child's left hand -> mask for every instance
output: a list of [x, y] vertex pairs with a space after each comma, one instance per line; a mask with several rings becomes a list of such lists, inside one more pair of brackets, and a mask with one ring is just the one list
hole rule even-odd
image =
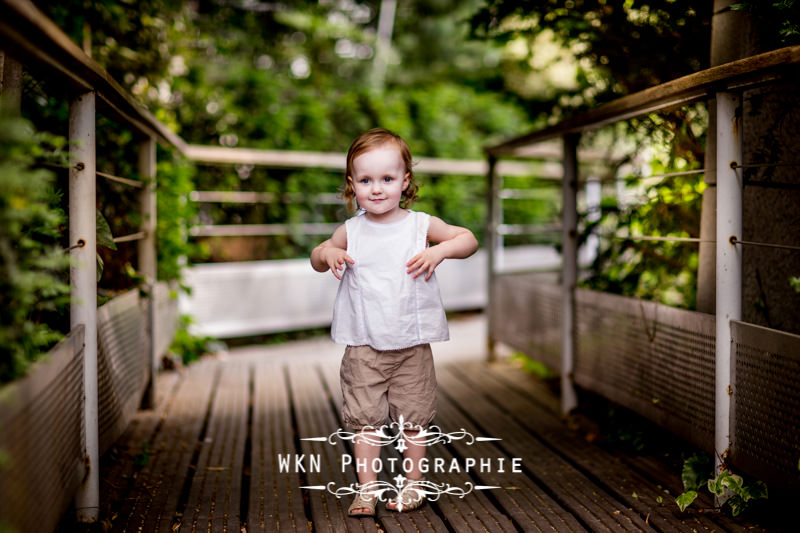
[[413, 274], [414, 279], [426, 272], [425, 282], [431, 278], [434, 273], [435, 268], [446, 258], [437, 250], [438, 245], [427, 248], [413, 257], [406, 265], [408, 267], [407, 274]]

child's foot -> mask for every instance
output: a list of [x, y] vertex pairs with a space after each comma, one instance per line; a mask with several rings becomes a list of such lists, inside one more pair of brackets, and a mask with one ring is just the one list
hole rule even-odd
[[375, 515], [375, 510], [377, 501], [377, 497], [373, 496], [363, 495], [359, 492], [356, 496], [348, 509], [348, 516], [353, 517], [371, 517]]
[[408, 479], [397, 498], [392, 498], [387, 502], [386, 506], [387, 510], [399, 512], [415, 510], [422, 506], [426, 500], [426, 495], [422, 485], [425, 480], [422, 478], [417, 480]]

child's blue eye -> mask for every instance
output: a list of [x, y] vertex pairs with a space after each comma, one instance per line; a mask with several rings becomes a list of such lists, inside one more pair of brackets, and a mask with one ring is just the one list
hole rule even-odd
[[392, 181], [393, 179], [394, 178], [390, 176], [386, 176], [385, 178], [384, 176], [384, 181], [388, 183]]

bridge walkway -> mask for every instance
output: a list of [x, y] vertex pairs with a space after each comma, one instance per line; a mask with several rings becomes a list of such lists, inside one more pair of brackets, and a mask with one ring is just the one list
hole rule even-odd
[[[429, 445], [429, 479], [446, 491], [419, 510], [395, 514], [380, 507], [375, 519], [356, 519], [345, 516], [351, 496], [336, 497], [355, 481], [351, 442], [340, 436], [324, 441], [308, 439], [330, 436], [341, 428], [338, 365], [342, 349], [324, 338], [270, 346], [248, 346], [201, 360], [184, 369], [164, 373], [159, 381], [156, 409], [141, 412], [101, 464], [101, 516], [108, 531], [296, 531], [443, 532], [494, 531], [757, 531], [763, 528], [714, 512], [708, 499], [681, 514], [673, 499], [681, 491], [680, 468], [658, 453], [631, 455], [597, 444], [598, 431], [587, 418], [576, 416], [565, 421], [558, 413], [558, 400], [551, 385], [505, 362], [486, 364], [483, 316], [452, 319], [450, 342], [434, 346], [439, 386], [439, 407], [434, 424], [453, 441]], [[398, 454], [390, 444], [383, 449], [381, 478], [391, 484], [401, 465], [390, 460]]]

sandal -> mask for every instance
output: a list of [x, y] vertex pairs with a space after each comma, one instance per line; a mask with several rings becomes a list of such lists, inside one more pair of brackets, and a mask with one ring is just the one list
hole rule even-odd
[[358, 492], [348, 509], [348, 516], [353, 517], [370, 517], [375, 516], [375, 511], [377, 500], [377, 496], [368, 497]]
[[415, 510], [422, 506], [426, 500], [426, 493], [422, 485], [426, 479], [422, 478], [418, 480], [407, 479], [407, 485], [404, 485], [398, 496], [389, 500], [386, 505], [387, 510], [399, 512]]

